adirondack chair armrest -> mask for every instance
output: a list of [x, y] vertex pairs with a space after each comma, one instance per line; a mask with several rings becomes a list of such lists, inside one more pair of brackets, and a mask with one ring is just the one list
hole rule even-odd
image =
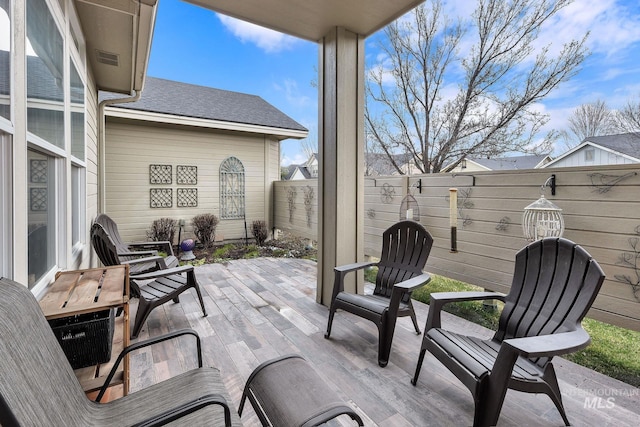
[[388, 317], [393, 319], [391, 328], [393, 328], [398, 314], [400, 304], [402, 297], [406, 292], [410, 292], [426, 284], [431, 280], [431, 276], [427, 272], [410, 279], [394, 284], [391, 295], [388, 311]]
[[157, 256], [157, 251], [153, 250], [147, 250], [143, 251], [134, 251], [118, 252], [117, 255], [120, 256], [135, 256], [142, 257]]
[[444, 305], [454, 302], [485, 300], [495, 299], [503, 301], [505, 300], [505, 294], [494, 292], [470, 291], [465, 291], [463, 292], [439, 292], [430, 294], [430, 300], [428, 317], [425, 329], [425, 333], [432, 328], [441, 328], [441, 312]]
[[158, 248], [162, 251], [169, 255], [174, 256], [173, 248], [171, 242], [167, 241], [150, 241], [148, 242], [140, 242], [126, 243], [126, 245], [130, 247], [151, 248]]
[[565, 332], [554, 334], [508, 339], [503, 341], [502, 346], [507, 345], [520, 355], [527, 358], [548, 357], [565, 354], [577, 351], [584, 348], [589, 345], [591, 341], [588, 333], [580, 326], [577, 330], [569, 332]]
[[414, 277], [405, 281], [394, 284], [394, 288], [392, 292], [396, 292], [396, 289], [402, 293], [406, 292], [410, 292], [423, 286], [430, 282], [431, 278], [430, 274], [426, 273]]
[[333, 269], [337, 272], [339, 272], [344, 275], [350, 272], [355, 271], [371, 266], [377, 265], [379, 263], [375, 262], [360, 262], [356, 263], [348, 264], [337, 266]]
[[132, 351], [172, 339], [185, 335], [193, 335], [196, 339], [198, 363], [198, 367], [202, 367], [202, 353], [200, 337], [195, 330], [189, 329], [181, 329], [129, 345], [122, 350], [118, 356], [114, 364], [98, 394], [95, 401], [100, 402], [116, 372], [120, 364], [126, 355]]
[[121, 264], [136, 264], [154, 262], [159, 263], [162, 265], [164, 263], [164, 259], [160, 256], [147, 256], [149, 257], [138, 258], [131, 260], [129, 260], [121, 261]]
[[193, 272], [194, 270], [193, 265], [186, 265], [172, 268], [164, 269], [142, 274], [135, 275], [132, 279], [139, 280], [148, 280], [157, 278], [161, 277], [165, 277], [170, 275]]
[[334, 274], [335, 272], [333, 291], [332, 296], [334, 300], [338, 293], [344, 291], [344, 279], [347, 274], [367, 267], [377, 265], [377, 262], [359, 262], [357, 263], [347, 264], [339, 266], [334, 267]]
[[165, 425], [203, 408], [210, 405], [219, 405], [223, 407], [225, 419], [225, 427], [232, 427], [230, 409], [226, 400], [221, 394], [208, 394], [174, 408], [147, 420], [134, 424], [133, 427], [152, 427]]

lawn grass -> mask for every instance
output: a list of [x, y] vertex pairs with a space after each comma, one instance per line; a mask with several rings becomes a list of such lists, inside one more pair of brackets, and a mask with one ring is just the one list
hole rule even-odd
[[[567, 355], [563, 357], [576, 363], [636, 387], [640, 387], [640, 333], [608, 324], [586, 317], [582, 323], [591, 338], [591, 343], [586, 349]], [[496, 330], [503, 303], [498, 302], [498, 309], [489, 309], [480, 301], [465, 302], [445, 305], [444, 310], [458, 316], [491, 329]], [[429, 284], [413, 292], [412, 297], [417, 300], [429, 304], [431, 292], [471, 291], [483, 290], [482, 288], [441, 276], [433, 275]], [[375, 282], [376, 269], [365, 272], [365, 280]]]

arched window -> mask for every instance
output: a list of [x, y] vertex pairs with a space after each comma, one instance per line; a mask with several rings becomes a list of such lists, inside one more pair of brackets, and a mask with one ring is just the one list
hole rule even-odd
[[232, 156], [224, 160], [220, 167], [220, 213], [221, 219], [233, 219], [244, 218], [245, 214], [245, 173], [243, 164], [240, 160]]

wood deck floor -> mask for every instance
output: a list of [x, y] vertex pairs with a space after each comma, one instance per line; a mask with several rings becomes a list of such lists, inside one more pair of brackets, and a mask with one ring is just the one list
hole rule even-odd
[[[316, 264], [307, 260], [276, 258], [259, 258], [196, 267], [209, 317], [203, 318], [193, 290], [183, 294], [179, 304], [170, 302], [152, 312], [138, 340], [180, 328], [191, 327], [202, 336], [205, 365], [219, 367], [234, 406], [238, 407], [244, 384], [251, 371], [260, 363], [276, 356], [291, 353], [302, 354], [331, 387], [360, 413], [367, 426], [467, 426], [472, 424], [473, 404], [471, 393], [427, 352], [418, 386], [410, 385], [422, 338], [416, 335], [409, 318], [398, 319], [389, 365], [381, 369], [377, 364], [377, 329], [373, 323], [343, 312], [336, 313], [330, 341], [324, 338], [328, 309], [315, 302]], [[640, 422], [640, 390], [557, 357], [555, 364], [568, 417], [574, 426], [637, 426]], [[139, 389], [195, 366], [195, 345], [187, 339], [183, 341], [168, 343], [133, 354], [131, 360], [131, 391]], [[548, 396], [508, 391], [497, 426], [563, 426], [562, 420]], [[490, 331], [443, 312], [443, 327], [489, 337]], [[242, 417], [245, 426], [256, 426], [260, 423], [249, 405]], [[428, 306], [419, 302], [415, 306], [421, 328], [426, 321]], [[348, 417], [343, 416], [328, 424], [336, 426], [354, 425]], [[133, 299], [131, 312], [135, 313], [137, 302]]]

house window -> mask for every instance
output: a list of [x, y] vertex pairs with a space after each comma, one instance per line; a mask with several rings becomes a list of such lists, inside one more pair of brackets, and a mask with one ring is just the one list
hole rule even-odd
[[235, 157], [229, 157], [222, 162], [220, 169], [220, 213], [221, 219], [236, 219], [245, 217], [245, 174], [244, 167], [241, 161]]
[[584, 153], [585, 155], [584, 159], [585, 161], [586, 162], [592, 162], [594, 161], [595, 149], [591, 148], [590, 149], [586, 149]]
[[27, 123], [28, 131], [46, 141], [60, 148], [65, 149], [64, 130], [64, 50], [63, 39], [57, 25], [44, 0], [27, 0], [27, 9]]
[[11, 24], [10, 1], [0, 1], [0, 117], [10, 120], [11, 72], [11, 39], [12, 29]]
[[70, 59], [70, 94], [71, 140], [71, 155], [83, 163], [85, 156], [85, 86], [73, 62]]
[[28, 169], [28, 285], [30, 289], [51, 269], [56, 265], [55, 248], [56, 212], [55, 207], [56, 169], [56, 163], [54, 158], [45, 154], [29, 149], [27, 153]]

